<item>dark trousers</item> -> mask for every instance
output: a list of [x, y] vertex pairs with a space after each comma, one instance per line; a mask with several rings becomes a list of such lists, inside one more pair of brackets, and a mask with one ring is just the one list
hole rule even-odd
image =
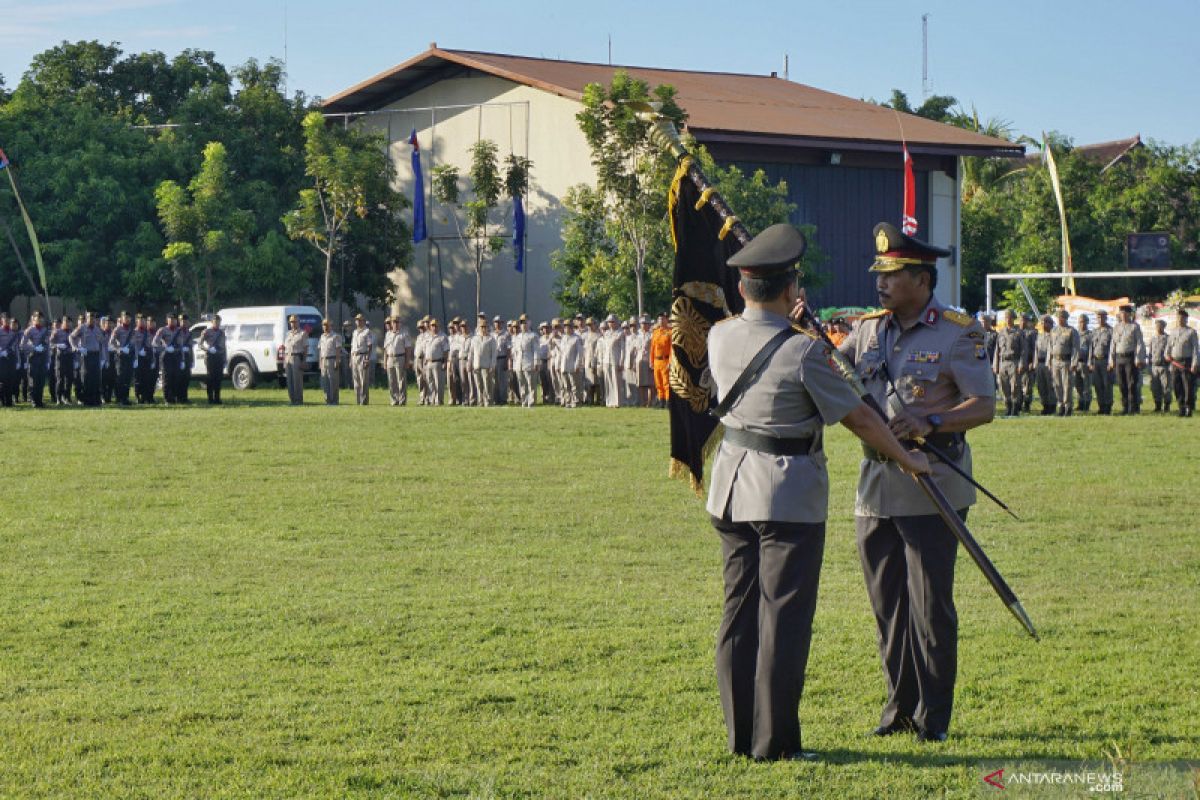
[[52, 399], [58, 403], [69, 403], [72, 383], [74, 379], [74, 359], [70, 350], [60, 350], [56, 349], [54, 359], [54, 382], [52, 394]]
[[129, 404], [129, 395], [130, 387], [134, 377], [132, 354], [118, 352], [113, 354], [115, 365], [115, 376], [114, 397], [115, 401], [123, 405]]
[[84, 352], [82, 362], [82, 402], [88, 406], [99, 406], [101, 402], [101, 382], [102, 378], [101, 355], [98, 351], [93, 352]]
[[825, 539], [825, 525], [776, 522], [736, 523], [715, 518], [711, 521], [721, 538], [724, 569], [724, 609], [716, 646], [717, 677], [730, 748], [734, 753], [772, 760], [801, 750], [801, 731], [798, 711], [804, 684]]
[[1116, 376], [1120, 392], [1123, 413], [1137, 413], [1140, 409], [1138, 370], [1135, 362], [1132, 358], [1126, 359], [1120, 356], [1116, 357]]
[[45, 354], [34, 354], [30, 361], [28, 368], [29, 390], [30, 400], [35, 407], [42, 407], [44, 403], [44, 391], [47, 375], [47, 360]]
[[207, 382], [206, 388], [207, 392], [207, 399], [210, 404], [222, 404], [220, 395], [224, 364], [223, 359], [217, 355], [209, 353], [205, 359]]
[[179, 360], [176, 354], [164, 352], [161, 357], [161, 363], [160, 367], [162, 379], [162, 390], [164, 401], [171, 404], [176, 403], [176, 389], [178, 384]]
[[14, 359], [10, 354], [0, 359], [0, 405], [7, 406], [12, 406], [17, 392], [16, 376], [18, 372], [14, 364]]
[[177, 374], [176, 394], [176, 402], [189, 403], [188, 393], [191, 375], [191, 363], [187, 360], [182, 360]]
[[[936, 514], [893, 518], [856, 517], [857, 541], [867, 589], [877, 624], [879, 653], [887, 685], [887, 699], [879, 723], [884, 726], [907, 723], [932, 732], [945, 732], [949, 729], [957, 667], [957, 616], [953, 599], [953, 580], [958, 541]], [[965, 521], [967, 509], [957, 511]]]
[[102, 398], [105, 403], [111, 403], [114, 399], [116, 388], [116, 363], [119, 353], [109, 351], [109, 359], [102, 370], [101, 379], [101, 394]]
[[155, 365], [155, 358], [149, 348], [146, 355], [137, 355], [137, 365], [134, 370], [135, 395], [139, 403], [154, 403], [155, 384], [158, 372]]
[[1196, 377], [1187, 369], [1171, 366], [1170, 371], [1173, 388], [1180, 412], [1189, 411], [1194, 411], [1195, 405], [1195, 395]]

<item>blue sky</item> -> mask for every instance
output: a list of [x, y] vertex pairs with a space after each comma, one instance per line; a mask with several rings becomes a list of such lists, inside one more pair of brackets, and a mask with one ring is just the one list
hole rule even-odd
[[1018, 132], [1037, 136], [1042, 129], [1062, 131], [1080, 144], [1134, 135], [1180, 145], [1200, 140], [1200, 49], [1195, 43], [1200, 27], [1200, 3], [1196, 0], [1147, 0], [1139, 4], [1106, 0], [1047, 0], [1030, 4], [935, 0], [924, 2], [697, 2], [527, 2], [523, 0], [404, 3], [375, 0], [207, 0], [0, 0], [0, 72], [13, 87], [34, 54], [63, 40], [119, 41], [127, 52], [156, 49], [172, 55], [187, 47], [213, 50], [225, 65], [283, 55], [286, 6], [289, 88], [325, 97], [421, 52], [434, 40], [443, 47], [604, 62], [611, 33], [614, 63], [764, 74], [782, 70], [784, 54], [790, 55], [790, 79], [853, 97], [886, 98], [893, 86], [921, 99], [921, 14], [930, 13], [930, 76], [934, 93], [951, 94], [983, 116], [1008, 119]]

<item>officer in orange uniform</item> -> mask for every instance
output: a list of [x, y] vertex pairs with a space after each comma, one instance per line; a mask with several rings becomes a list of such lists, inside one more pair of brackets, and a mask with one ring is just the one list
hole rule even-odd
[[659, 315], [657, 324], [652, 333], [651, 338], [650, 353], [656, 391], [656, 408], [666, 408], [669, 394], [669, 364], [671, 353], [671, 332], [667, 314], [663, 313]]

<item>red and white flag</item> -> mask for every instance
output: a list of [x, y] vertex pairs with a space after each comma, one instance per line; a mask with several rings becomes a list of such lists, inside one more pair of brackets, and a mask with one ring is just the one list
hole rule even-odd
[[903, 143], [904, 177], [904, 188], [903, 213], [901, 229], [903, 233], [909, 236], [915, 236], [918, 231], [918, 222], [916, 216], [916, 193], [912, 159], [905, 142]]

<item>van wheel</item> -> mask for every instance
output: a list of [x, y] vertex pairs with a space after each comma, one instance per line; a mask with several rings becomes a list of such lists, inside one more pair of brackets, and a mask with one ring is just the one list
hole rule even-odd
[[253, 388], [256, 382], [255, 372], [249, 363], [243, 360], [239, 360], [232, 367], [230, 372], [231, 382], [234, 389], [239, 390], [245, 390]]

